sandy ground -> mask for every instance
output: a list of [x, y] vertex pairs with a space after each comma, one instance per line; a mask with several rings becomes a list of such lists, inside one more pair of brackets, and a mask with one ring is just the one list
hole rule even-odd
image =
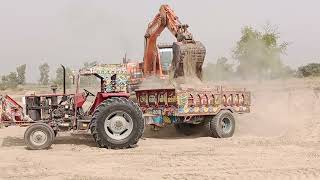
[[245, 115], [237, 116], [237, 127], [234, 137], [226, 139], [218, 139], [197, 136], [187, 137], [176, 135], [173, 128], [157, 133], [147, 131], [144, 139], [139, 141], [138, 147], [124, 150], [110, 150], [97, 148], [90, 135], [71, 135], [67, 133], [59, 134], [51, 148], [47, 150], [35, 151], [26, 150], [23, 140], [24, 128], [12, 127], [0, 129], [0, 179], [66, 179], [70, 180], [77, 179], [87, 180], [92, 179], [181, 179], [286, 179], [320, 179], [320, 102], [312, 88], [308, 82], [273, 82], [261, 85], [248, 85], [252, 90], [252, 113]]

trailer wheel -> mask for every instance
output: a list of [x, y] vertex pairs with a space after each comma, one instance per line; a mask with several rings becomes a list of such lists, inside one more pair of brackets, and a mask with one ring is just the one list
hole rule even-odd
[[235, 129], [235, 119], [233, 115], [230, 111], [226, 110], [221, 110], [217, 115], [212, 118], [209, 124], [209, 135], [216, 138], [225, 138], [232, 137], [234, 133]]
[[49, 148], [52, 144], [54, 140], [54, 132], [52, 128], [48, 125], [44, 123], [37, 123], [30, 125], [26, 130], [24, 134], [24, 140], [27, 147], [32, 150], [36, 150], [45, 149]]
[[133, 147], [137, 144], [143, 133], [144, 129], [144, 120], [140, 109], [138, 105], [131, 101], [125, 98], [121, 98], [113, 97], [102, 102], [96, 109], [93, 115], [93, 118], [90, 125], [91, 133], [99, 147], [114, 149], [121, 149], [126, 148]]

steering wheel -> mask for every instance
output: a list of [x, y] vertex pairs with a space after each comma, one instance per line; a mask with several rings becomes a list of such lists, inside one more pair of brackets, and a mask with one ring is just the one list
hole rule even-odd
[[88, 96], [96, 96], [94, 94], [89, 91], [85, 89], [83, 89], [87, 95]]

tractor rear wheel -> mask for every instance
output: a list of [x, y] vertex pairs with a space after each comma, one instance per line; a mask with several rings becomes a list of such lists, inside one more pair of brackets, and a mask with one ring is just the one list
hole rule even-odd
[[30, 125], [26, 130], [24, 134], [24, 139], [25, 143], [29, 149], [34, 150], [46, 149], [50, 147], [52, 144], [54, 140], [54, 132], [52, 128], [48, 125], [44, 123], [37, 123]]
[[213, 117], [208, 125], [209, 125], [209, 135], [216, 138], [225, 138], [232, 137], [234, 133], [235, 129], [235, 119], [233, 115], [230, 111], [226, 110], [223, 110]]
[[144, 120], [142, 115], [142, 111], [140, 110], [139, 106], [130, 100], [123, 98], [114, 97], [104, 101], [97, 107], [95, 111], [90, 125], [91, 133], [99, 147], [114, 149], [121, 149], [126, 148], [133, 147], [137, 144], [143, 133], [144, 129]]

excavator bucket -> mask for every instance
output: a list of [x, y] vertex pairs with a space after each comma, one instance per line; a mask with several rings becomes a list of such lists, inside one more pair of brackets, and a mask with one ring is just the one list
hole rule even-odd
[[206, 50], [204, 46], [201, 42], [196, 41], [194, 42], [187, 43], [183, 42], [174, 42], [172, 47], [173, 51], [172, 68], [173, 74], [173, 78], [177, 78], [182, 76], [185, 77], [196, 77], [200, 79], [201, 81], [202, 77], [202, 67], [206, 53]]

